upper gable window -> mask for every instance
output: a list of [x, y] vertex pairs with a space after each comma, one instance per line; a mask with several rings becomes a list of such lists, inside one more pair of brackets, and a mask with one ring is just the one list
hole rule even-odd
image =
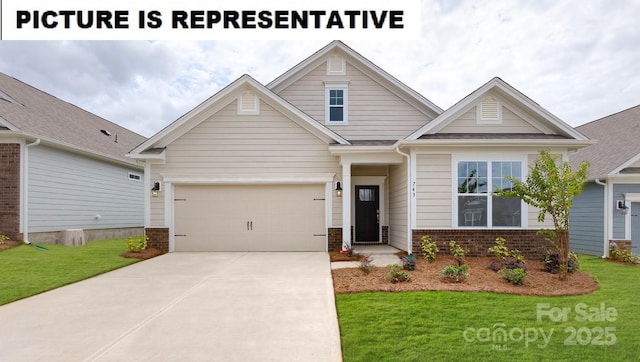
[[346, 84], [326, 84], [326, 95], [325, 124], [329, 125], [346, 124], [348, 120], [348, 89]]
[[238, 111], [237, 111], [239, 115], [255, 115], [259, 114], [259, 97], [255, 94], [249, 91], [242, 93], [238, 99]]
[[337, 55], [332, 55], [334, 56], [329, 57], [327, 61], [327, 75], [346, 75], [346, 63], [345, 59]]
[[492, 97], [484, 97], [480, 102], [477, 107], [477, 117], [476, 119], [478, 124], [502, 124], [502, 108], [500, 102], [496, 98]]

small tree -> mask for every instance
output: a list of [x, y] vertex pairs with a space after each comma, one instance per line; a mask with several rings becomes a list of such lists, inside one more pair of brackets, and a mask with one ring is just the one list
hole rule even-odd
[[497, 196], [510, 197], [518, 197], [528, 204], [539, 209], [538, 221], [543, 223], [547, 214], [552, 217], [555, 230], [546, 230], [558, 251], [560, 264], [559, 279], [566, 281], [567, 277], [569, 250], [569, 213], [572, 206], [573, 197], [578, 195], [582, 192], [587, 176], [588, 163], [583, 162], [577, 171], [573, 172], [567, 161], [561, 163], [558, 155], [551, 155], [549, 150], [543, 150], [532, 167], [526, 181], [522, 182], [512, 177], [507, 177], [513, 185], [511, 189], [496, 191]]

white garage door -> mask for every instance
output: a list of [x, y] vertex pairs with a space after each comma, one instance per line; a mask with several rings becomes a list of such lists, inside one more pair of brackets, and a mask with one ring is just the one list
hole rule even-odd
[[326, 251], [326, 241], [324, 185], [201, 186], [187, 185], [174, 187], [175, 251]]

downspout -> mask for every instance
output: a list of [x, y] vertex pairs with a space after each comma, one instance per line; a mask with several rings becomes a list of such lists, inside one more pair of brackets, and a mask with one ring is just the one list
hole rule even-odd
[[23, 206], [21, 211], [23, 214], [23, 241], [27, 244], [31, 244], [28, 237], [29, 233], [28, 210], [28, 204], [29, 200], [28, 195], [28, 183], [29, 175], [28, 168], [29, 170], [28, 156], [30, 148], [39, 145], [41, 141], [39, 137], [32, 143], [25, 145], [24, 164], [23, 176], [24, 174], [23, 185], [24, 188], [23, 193]]
[[411, 185], [411, 168], [410, 155], [401, 151], [400, 150], [399, 145], [394, 149], [397, 153], [405, 157], [407, 161], [407, 196], [408, 200], [407, 207], [407, 250], [408, 254], [412, 254], [412, 227], [411, 223], [412, 217], [411, 212], [412, 208]]
[[594, 179], [595, 183], [604, 187], [604, 192], [603, 190], [604, 198], [604, 234], [603, 243], [604, 245], [602, 258], [604, 259], [608, 258], [608, 254], [609, 244], [608, 240], [609, 230], [609, 214], [610, 214], [609, 210], [608, 196], [607, 183], [603, 182], [599, 179]]

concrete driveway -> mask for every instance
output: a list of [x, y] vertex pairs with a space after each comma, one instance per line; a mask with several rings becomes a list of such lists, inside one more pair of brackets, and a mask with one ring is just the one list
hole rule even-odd
[[328, 255], [324, 253], [257, 253], [171, 253], [93, 278], [0, 307], [0, 361], [217, 361], [341, 361], [339, 334]]

